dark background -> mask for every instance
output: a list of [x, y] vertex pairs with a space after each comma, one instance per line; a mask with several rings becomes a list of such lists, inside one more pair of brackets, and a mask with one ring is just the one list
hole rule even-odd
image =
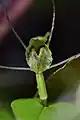
[[[79, 0], [73, 1], [75, 0], [56, 0], [55, 2], [56, 12], [56, 16], [54, 32], [50, 47], [52, 51], [54, 60], [53, 62], [56, 63], [65, 59], [71, 56], [80, 52], [80, 9], [80, 4]], [[15, 25], [14, 24], [15, 29], [22, 39], [26, 45], [27, 47], [29, 42], [29, 41], [32, 37], [40, 35], [42, 36], [43, 35], [48, 31], [50, 31], [51, 27], [52, 17], [52, 1], [50, 0], [36, 0], [32, 3], [34, 4], [28, 10], [27, 14], [25, 13], [18, 21]], [[19, 66], [28, 67], [28, 65], [26, 63], [25, 56], [24, 52], [25, 52], [23, 48], [19, 42], [16, 38], [14, 34], [10, 31], [8, 35], [3, 39], [0, 42], [0, 64], [2, 65], [15, 66]], [[30, 78], [31, 74], [30, 74], [27, 72], [10, 71], [2, 70], [1, 68], [0, 77], [1, 75], [0, 79], [1, 85], [0, 83], [1, 88], [5, 87], [7, 86], [8, 88], [12, 86], [13, 86], [13, 90], [11, 87], [8, 91], [8, 94], [10, 90], [11, 91], [10, 94], [12, 94], [13, 98], [16, 98], [17, 94], [20, 97], [25, 97], [24, 91], [27, 90], [27, 85], [31, 85], [35, 84], [35, 79], [33, 81], [33, 78], [35, 78], [34, 75]], [[14, 89], [14, 86], [19, 86], [18, 85], [22, 87]], [[21, 89], [24, 88], [24, 84], [26, 89], [21, 92]], [[18, 90], [18, 93], [15, 92]], [[5, 85], [5, 81], [7, 81], [6, 83]], [[34, 90], [32, 89], [32, 91], [36, 91]]]
[[[51, 44], [51, 49], [53, 53], [54, 61], [55, 62], [61, 61], [68, 57], [80, 52], [79, 42], [80, 36], [80, 4], [79, 0], [76, 0], [76, 2], [71, 0], [55, 0], [56, 12], [56, 17], [54, 33]], [[32, 3], [34, 4], [28, 10], [18, 21], [14, 26], [16, 31], [17, 31], [20, 36], [26, 45], [28, 45], [30, 38], [35, 37], [33, 36], [43, 35], [48, 31], [50, 31], [52, 19], [52, 2], [51, 0], [47, 0], [47, 3], [46, 0], [36, 0]], [[1, 51], [0, 58], [0, 63], [4, 65], [7, 64], [7, 65], [18, 66], [18, 65], [22, 66], [26, 66], [24, 54], [24, 49], [23, 49], [13, 33], [11, 32], [1, 41], [0, 48], [0, 53]]]

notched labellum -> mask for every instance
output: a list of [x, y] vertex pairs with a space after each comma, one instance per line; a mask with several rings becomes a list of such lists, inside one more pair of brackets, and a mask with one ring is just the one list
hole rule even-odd
[[52, 62], [53, 58], [52, 59], [52, 54], [50, 50], [48, 45], [46, 44], [47, 38], [49, 33], [48, 33], [43, 37], [39, 37], [33, 38], [31, 39], [28, 47], [27, 47], [25, 55], [26, 55], [26, 60], [31, 69], [35, 72], [38, 73], [42, 72], [48, 69], [50, 66]]

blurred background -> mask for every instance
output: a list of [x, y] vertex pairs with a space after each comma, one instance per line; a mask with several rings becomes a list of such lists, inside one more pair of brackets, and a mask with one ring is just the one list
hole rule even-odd
[[[47, 1], [47, 3], [45, 4], [46, 1], [30, 0], [4, 0], [4, 1], [2, 0], [0, 4], [0, 15], [1, 13], [0, 22], [0, 65], [14, 66], [18, 67], [19, 66], [28, 67], [28, 66], [25, 59], [25, 52], [22, 46], [19, 42], [16, 37], [11, 30], [8, 22], [4, 13], [4, 9], [2, 5], [2, 4], [6, 7], [8, 15], [15, 29], [27, 47], [29, 43], [29, 41], [31, 38], [39, 35], [44, 36], [47, 31], [50, 31], [52, 22], [52, 1]], [[34, 73], [33, 73], [29, 71], [22, 71], [10, 70], [6, 70], [1, 68], [0, 71], [0, 98], [1, 100], [5, 100], [7, 99], [12, 100], [17, 98], [26, 97], [31, 97], [36, 91], [36, 84], [35, 77]]]
[[[52, 16], [52, 1], [50, 0], [43, 0], [19, 0], [0, 0], [5, 6], [7, 9], [7, 10], [9, 17], [13, 24], [15, 29], [22, 39], [26, 45], [28, 45], [30, 38], [35, 37], [33, 36], [44, 35], [48, 30], [49, 32], [51, 28]], [[80, 36], [79, 32], [80, 26], [80, 10], [79, 6], [80, 4], [79, 0], [75, 1], [63, 0], [55, 0], [56, 11], [56, 15], [55, 26], [52, 40], [51, 45], [51, 49], [53, 52], [54, 59], [54, 63], [57, 62], [61, 61], [75, 54], [80, 52], [79, 42]], [[19, 66], [26, 66], [24, 54], [24, 50], [9, 27], [10, 27], [9, 24], [6, 19], [2, 5], [0, 3], [0, 53], [1, 51], [0, 58], [0, 64], [6, 65]]]
[[[15, 66], [19, 66], [28, 67], [28, 66], [25, 59], [24, 49], [23, 48], [11, 30], [8, 22], [6, 19], [2, 5], [3, 3], [7, 9], [8, 14], [11, 21], [14, 26], [14, 27], [18, 34], [26, 45], [27, 46], [28, 46], [30, 38], [40, 35], [42, 36], [48, 31], [50, 31], [52, 23], [52, 1], [50, 0], [4, 0], [0, 0], [0, 65]], [[53, 63], [56, 63], [65, 59], [71, 56], [80, 52], [80, 4], [79, 0], [73, 1], [75, 0], [55, 0], [56, 14], [55, 26], [53, 35], [50, 47], [53, 53], [53, 57], [54, 59]], [[35, 84], [35, 78], [34, 73], [23, 71], [21, 71], [23, 72], [0, 69], [0, 85], [2, 93], [6, 91], [5, 89], [3, 90], [4, 87], [9, 91], [5, 93], [9, 93], [14, 99], [18, 96], [19, 97], [24, 97], [26, 96], [24, 92], [25, 90], [28, 91], [27, 89], [27, 85], [30, 86], [28, 87], [33, 86], [31, 93], [31, 95], [36, 91]]]

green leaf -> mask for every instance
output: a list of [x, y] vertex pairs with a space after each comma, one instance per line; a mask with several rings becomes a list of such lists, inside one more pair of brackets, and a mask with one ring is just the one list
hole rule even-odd
[[[11, 107], [12, 105], [12, 108], [17, 120], [73, 120], [73, 119], [75, 120], [80, 120], [80, 105], [73, 104], [67, 103], [59, 103], [53, 104], [47, 107], [43, 107], [40, 102], [39, 100], [33, 99], [24, 99], [22, 100], [17, 100], [13, 101]], [[77, 116], [77, 119], [76, 118]]]
[[52, 102], [58, 98], [60, 94], [66, 91], [69, 91], [73, 89], [75, 90], [79, 85], [80, 83], [80, 59], [78, 58], [76, 59], [75, 59], [66, 64], [65, 66], [59, 69], [55, 72], [53, 73], [48, 77], [47, 84], [48, 98], [50, 99], [47, 99], [51, 102], [52, 100]]
[[43, 108], [44, 107], [40, 104], [39, 100], [31, 99], [23, 99], [21, 100], [17, 100], [13, 101], [11, 105], [13, 109], [13, 111], [15, 115], [17, 120], [38, 120], [38, 118]]
[[43, 109], [43, 110], [40, 116], [39, 120], [74, 120], [72, 119], [76, 120], [76, 116], [77, 118], [77, 120], [80, 120], [80, 105], [73, 104], [67, 103], [58, 103], [56, 104], [51, 105], [48, 107]]

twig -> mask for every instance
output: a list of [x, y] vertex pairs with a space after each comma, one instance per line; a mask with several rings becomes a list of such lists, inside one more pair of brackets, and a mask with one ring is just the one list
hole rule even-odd
[[29, 68], [21, 67], [12, 67], [0, 65], [0, 68], [4, 69], [13, 70], [26, 71], [33, 71]]
[[[63, 61], [53, 65], [48, 69], [50, 69], [58, 66], [64, 64], [69, 61], [80, 57], [80, 53], [78, 54], [73, 56]], [[11, 67], [0, 65], [0, 68], [6, 69], [17, 70], [26, 71], [24, 70], [28, 71], [26, 70], [33, 71], [29, 68], [21, 67]]]
[[4, 12], [8, 22], [9, 22], [11, 28], [16, 37], [22, 45], [26, 51], [26, 46], [23, 41], [22, 41], [20, 37], [15, 30], [11, 22], [7, 13], [7, 11], [4, 5], [2, 3], [4, 10]]
[[65, 60], [58, 63], [51, 66], [50, 67], [49, 69], [52, 68], [56, 67], [60, 65], [64, 64], [69, 61], [80, 57], [80, 53], [78, 54], [73, 56]]
[[48, 42], [48, 46], [49, 45], [51, 41], [54, 28], [55, 18], [55, 7], [54, 0], [52, 0], [53, 6], [53, 17], [51, 30]]

